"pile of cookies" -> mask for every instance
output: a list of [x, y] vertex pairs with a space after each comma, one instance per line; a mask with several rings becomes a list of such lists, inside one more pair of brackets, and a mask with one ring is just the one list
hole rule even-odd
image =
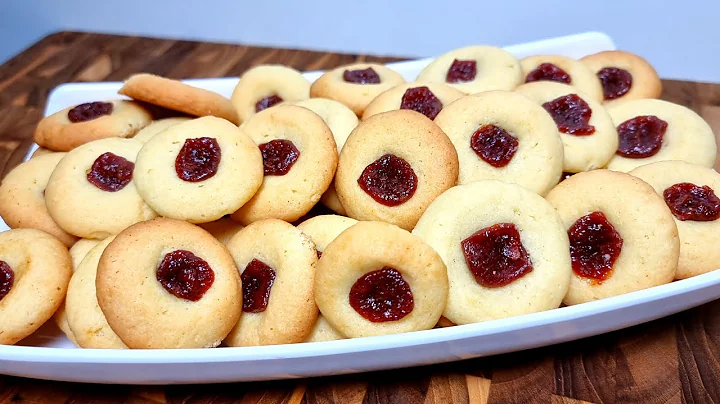
[[720, 251], [715, 247], [720, 236], [720, 176], [712, 169], [716, 156], [715, 136], [706, 122], [688, 108], [658, 100], [662, 85], [652, 67], [640, 57], [621, 51], [602, 52], [579, 59], [541, 55], [519, 60], [500, 48], [472, 45], [435, 58], [411, 84], [387, 66], [364, 63], [338, 67], [310, 83], [298, 72], [285, 66], [256, 66], [241, 77], [231, 99], [177, 81], [148, 74], [131, 76], [119, 92], [125, 99], [95, 101], [71, 107], [41, 120], [34, 135], [39, 151], [8, 174], [0, 187], [0, 214], [12, 230], [0, 234], [0, 344], [15, 344], [52, 317], [72, 342], [83, 348], [189, 348], [285, 344], [390, 334], [499, 319], [597, 300], [705, 273], [720, 268]]

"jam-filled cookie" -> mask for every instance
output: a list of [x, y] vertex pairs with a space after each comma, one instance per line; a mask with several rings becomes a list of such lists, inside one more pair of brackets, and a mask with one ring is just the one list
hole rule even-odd
[[350, 338], [389, 334], [431, 329], [436, 325], [441, 315], [448, 296], [448, 280], [446, 268], [440, 256], [428, 245], [419, 238], [402, 229], [384, 222], [367, 221], [357, 223], [337, 236], [327, 247], [318, 263], [315, 281], [315, 300], [322, 314], [337, 331]]
[[599, 80], [593, 71], [589, 69], [586, 65], [579, 61], [568, 57], [556, 55], [536, 55], [524, 58], [520, 62], [523, 74], [523, 82], [527, 83], [539, 81], [549, 81], [562, 83], [571, 85], [599, 102], [603, 102], [603, 89]]
[[458, 156], [449, 139], [435, 123], [420, 113], [407, 110], [397, 110], [376, 115], [360, 123], [350, 136], [344, 146], [339, 161], [335, 184], [339, 198], [349, 216], [359, 220], [381, 220], [411, 230], [428, 205], [442, 192], [456, 184], [458, 173]]
[[488, 179], [495, 179], [520, 184], [542, 195], [548, 192], [558, 181], [562, 173], [563, 159], [563, 145], [560, 139], [554, 122], [544, 109], [531, 100], [517, 93], [502, 91], [490, 91], [462, 98], [443, 109], [435, 121], [450, 139], [457, 151], [459, 162], [458, 185]]
[[515, 91], [529, 98], [539, 104], [551, 115], [557, 126], [557, 130], [564, 147], [564, 153], [563, 172], [574, 173], [605, 167], [617, 150], [618, 138], [614, 123], [605, 109], [600, 103], [589, 96], [568, 85], [549, 81], [538, 81], [519, 86]]
[[628, 173], [643, 180], [652, 186], [658, 194], [662, 197], [672, 213], [677, 227], [680, 241], [680, 254], [675, 279], [683, 279], [720, 269], [720, 251], [717, 247], [720, 243], [720, 187], [720, 174], [709, 168], [680, 161], [662, 161], [638, 167]]
[[243, 226], [228, 216], [215, 221], [199, 224], [200, 227], [207, 231], [223, 244], [227, 244], [237, 232], [243, 229]]
[[432, 83], [414, 82], [412, 83], [407, 83], [396, 86], [378, 95], [367, 107], [362, 115], [362, 119], [364, 120], [376, 114], [400, 109], [407, 109], [416, 111], [426, 116], [433, 121], [443, 107], [458, 99], [465, 95], [463, 92], [443, 83]]
[[34, 332], [47, 321], [62, 304], [72, 272], [71, 259], [67, 249], [59, 240], [45, 232], [34, 229], [15, 229], [0, 233], [0, 344], [11, 345], [16, 343]]
[[187, 122], [192, 118], [186, 117], [171, 117], [169, 118], [165, 118], [154, 121], [146, 127], [139, 131], [132, 139], [145, 143], [157, 134], [167, 129], [180, 123]]
[[122, 232], [105, 248], [98, 265], [96, 285], [98, 302], [111, 328], [129, 348], [197, 348], [217, 346], [237, 323], [243, 303], [238, 270], [225, 246], [198, 226], [174, 219], [159, 218], [133, 225]]
[[569, 237], [571, 262], [573, 271], [568, 292], [564, 299], [564, 304], [571, 305], [602, 299], [671, 282], [674, 277], [678, 261], [679, 251], [678, 231], [670, 211], [661, 197], [657, 195], [650, 185], [636, 177], [623, 173], [606, 170], [596, 170], [576, 174], [557, 185], [546, 197], [559, 213]]
[[265, 219], [251, 224], [236, 234], [230, 241], [227, 246], [241, 274], [243, 299], [241, 307], [243, 312], [239, 320], [224, 342], [228, 346], [251, 346], [285, 344], [302, 342], [310, 333], [317, 318], [318, 310], [313, 299], [313, 284], [315, 276], [315, 268], [318, 258], [312, 241], [297, 228], [286, 222], [275, 219]]
[[639, 166], [659, 161], [680, 160], [710, 168], [714, 166], [717, 152], [716, 141], [711, 127], [695, 112], [683, 106], [660, 100], [650, 99], [624, 101], [610, 104], [606, 107], [617, 129], [619, 141], [616, 153], [610, 161], [607, 168], [616, 171], [627, 172]]
[[468, 94], [494, 90], [511, 90], [522, 82], [522, 71], [519, 61], [510, 53], [500, 48], [491, 46], [470, 46], [451, 51], [438, 57], [425, 67], [417, 77], [417, 81], [444, 83]]
[[662, 83], [656, 71], [646, 60], [639, 56], [631, 53], [618, 50], [604, 51], [583, 57], [580, 61], [590, 68], [600, 80], [603, 88], [604, 102], [609, 103], [621, 100], [659, 98], [662, 92]]
[[299, 71], [282, 65], [262, 65], [251, 68], [243, 74], [233, 92], [231, 99], [238, 113], [241, 122], [245, 122], [256, 113], [283, 102], [292, 103], [309, 98], [310, 84]]
[[173, 126], [150, 139], [138, 153], [135, 172], [135, 179], [138, 191], [147, 204], [162, 216], [198, 223], [214, 221], [237, 210], [253, 197], [263, 181], [263, 163], [260, 151], [251, 139], [236, 126], [225, 120], [215, 117], [202, 117]]
[[225, 119], [237, 125], [240, 121], [237, 113], [231, 101], [219, 94], [211, 91], [191, 86], [180, 81], [145, 73], [133, 75], [126, 80], [118, 93], [134, 99], [197, 117], [213, 116]]
[[54, 221], [65, 231], [80, 237], [102, 239], [117, 233], [134, 223], [158, 216], [142, 199], [138, 193], [133, 176], [136, 156], [143, 144], [131, 139], [118, 139], [112, 138], [90, 142], [71, 151], [60, 161], [50, 177], [45, 193], [45, 198], [48, 210]]
[[332, 133], [321, 117], [306, 108], [290, 105], [280, 105], [258, 113], [243, 125], [242, 129], [259, 147], [262, 154], [264, 177], [261, 187], [252, 199], [231, 216], [244, 225], [267, 218], [275, 218], [293, 222], [308, 212], [319, 200], [331, 183], [336, 169], [338, 157], [337, 147]]
[[4, 178], [0, 187], [0, 215], [10, 228], [33, 228], [44, 231], [56, 237], [68, 247], [72, 246], [78, 238], [60, 228], [50, 216], [45, 201], [45, 192], [50, 176], [60, 160], [64, 157], [66, 153], [50, 153], [29, 160], [17, 166]]
[[310, 96], [314, 98], [326, 98], [336, 100], [349, 107], [356, 115], [361, 116], [369, 103], [381, 93], [395, 86], [406, 82], [400, 74], [381, 64], [367, 63], [360, 63], [340, 67], [326, 72], [311, 85]]
[[41, 147], [56, 151], [68, 151], [91, 141], [107, 138], [126, 138], [131, 137], [151, 122], [152, 118], [151, 114], [136, 102], [121, 100], [111, 100], [85, 103], [62, 110], [41, 120], [36, 128], [34, 135], [34, 141]]
[[492, 180], [486, 180], [451, 188], [436, 199], [421, 218], [413, 232], [438, 252], [447, 266], [449, 282], [448, 302], [442, 315], [454, 324], [465, 324], [539, 312], [559, 307], [568, 289], [571, 275], [568, 237], [562, 222], [552, 206], [540, 196], [519, 185]]

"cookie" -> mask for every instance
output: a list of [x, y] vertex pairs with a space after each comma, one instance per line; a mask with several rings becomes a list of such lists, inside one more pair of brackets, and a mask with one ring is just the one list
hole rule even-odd
[[539, 104], [552, 116], [556, 124], [558, 134], [563, 144], [564, 149], [563, 172], [574, 173], [605, 167], [617, 150], [618, 140], [617, 132], [612, 120], [604, 107], [590, 96], [579, 91], [574, 87], [564, 84], [548, 81], [539, 81], [521, 85], [514, 90]]
[[282, 65], [259, 65], [248, 70], [242, 75], [232, 94], [231, 101], [236, 109], [241, 123], [246, 121], [258, 112], [283, 102], [292, 103], [309, 98], [310, 84], [299, 71]]
[[156, 217], [156, 213], [143, 201], [138, 193], [134, 179], [135, 158], [143, 144], [131, 139], [109, 138], [92, 142], [79, 147], [70, 152], [60, 161], [50, 177], [45, 192], [45, 199], [50, 216], [65, 231], [79, 237], [101, 239], [119, 232], [134, 223]]
[[400, 74], [381, 64], [369, 63], [359, 63], [339, 67], [326, 72], [310, 86], [310, 98], [325, 98], [335, 100], [349, 107], [357, 116], [361, 116], [367, 105], [379, 94], [395, 86], [406, 82]]
[[263, 181], [263, 165], [260, 151], [250, 138], [234, 125], [227, 121], [216, 117], [202, 117], [173, 126], [155, 136], [144, 145], [136, 157], [135, 180], [139, 193], [149, 206], [162, 216], [197, 223], [214, 221], [237, 210], [253, 197]]
[[472, 94], [486, 91], [499, 90], [511, 90], [521, 83], [523, 78], [521, 66], [516, 57], [501, 48], [490, 46], [470, 46], [453, 50], [438, 57], [422, 70], [418, 76], [416, 81], [445, 83], [467, 94]]
[[347, 140], [340, 157], [335, 182], [336, 189], [341, 202], [349, 216], [359, 220], [382, 220], [408, 230], [412, 229], [419, 218], [433, 199], [457, 182], [458, 170], [458, 156], [449, 139], [435, 123], [420, 113], [407, 110], [397, 110], [376, 115], [360, 123]]
[[485, 180], [451, 188], [434, 200], [420, 219], [412, 232], [439, 253], [447, 267], [449, 282], [448, 300], [443, 313], [444, 318], [455, 324], [467, 324], [539, 312], [559, 307], [568, 289], [572, 270], [568, 253], [569, 243], [565, 228], [554, 208], [538, 194], [518, 185], [492, 180]]
[[241, 317], [224, 342], [228, 346], [249, 346], [287, 344], [302, 342], [310, 333], [317, 319], [318, 311], [313, 299], [313, 285], [317, 260], [316, 252], [312, 241], [298, 229], [285, 221], [274, 219], [266, 219], [251, 224], [236, 234], [226, 245], [241, 273], [243, 300]]
[[55, 153], [55, 152], [49, 149], [41, 147], [38, 147], [33, 153], [31, 156], [31, 158], [37, 157], [46, 154]]
[[351, 338], [407, 332], [434, 328], [440, 317], [448, 296], [448, 281], [446, 268], [440, 256], [419, 238], [396, 226], [382, 222], [369, 221], [357, 223], [337, 236], [327, 247], [318, 263], [315, 281], [315, 300], [322, 314], [334, 328], [344, 335]]
[[618, 50], [604, 51], [583, 57], [581, 61], [594, 72], [601, 82], [605, 103], [611, 103], [622, 100], [659, 98], [662, 92], [662, 83], [656, 71], [646, 60], [639, 56], [631, 53]]
[[606, 168], [616, 171], [628, 172], [639, 166], [660, 161], [678, 160], [710, 168], [714, 166], [717, 152], [716, 140], [711, 127], [695, 112], [683, 106], [660, 100], [646, 99], [617, 102], [608, 105], [607, 110], [616, 126], [619, 138], [618, 149]]
[[14, 229], [0, 233], [0, 344], [9, 345], [15, 344], [35, 331], [51, 318], [63, 301], [72, 272], [71, 258], [66, 247], [56, 238], [40, 230], [34, 229]]
[[306, 214], [319, 200], [321, 196], [328, 188], [333, 178], [337, 164], [337, 147], [332, 133], [321, 117], [306, 108], [290, 105], [281, 105], [258, 113], [245, 123], [242, 129], [259, 147], [263, 155], [264, 175], [262, 185], [253, 198], [232, 215], [233, 219], [245, 225], [262, 219], [275, 218], [292, 222]]
[[678, 262], [679, 250], [678, 232], [672, 214], [664, 202], [646, 182], [628, 174], [606, 170], [596, 170], [573, 175], [556, 186], [546, 197], [559, 214], [569, 235], [571, 264], [573, 271], [568, 292], [564, 299], [566, 306], [597, 300], [668, 283], [673, 280]]
[[224, 217], [216, 221], [199, 224], [199, 226], [211, 234], [219, 241], [224, 244], [227, 244], [232, 237], [238, 232], [243, 229], [243, 226], [229, 217]]
[[683, 279], [720, 269], [720, 252], [716, 247], [720, 242], [720, 193], [720, 174], [709, 168], [680, 161], [662, 161], [638, 167], [628, 173], [650, 184], [663, 199], [673, 214], [680, 241], [680, 253], [675, 279]]
[[585, 64], [579, 61], [568, 57], [556, 55], [536, 55], [524, 58], [520, 62], [522, 69], [523, 79], [522, 81], [526, 83], [538, 81], [552, 81], [567, 84], [577, 88], [581, 92], [590, 96], [596, 101], [603, 102], [603, 89], [599, 80], [593, 71], [588, 68]]
[[432, 83], [414, 82], [412, 83], [407, 83], [396, 86], [378, 95], [367, 107], [362, 116], [363, 120], [379, 113], [402, 109], [409, 109], [420, 113], [433, 120], [442, 109], [444, 107], [466, 94], [444, 83]]
[[242, 309], [242, 295], [238, 270], [226, 248], [207, 232], [192, 224], [174, 219], [160, 218], [133, 225], [116, 236], [103, 252], [98, 266], [96, 283], [98, 303], [112, 329], [129, 348], [197, 348], [217, 346], [237, 322]]
[[95, 140], [107, 138], [126, 138], [131, 137], [144, 127], [150, 124], [152, 117], [150, 113], [136, 102], [121, 100], [113, 100], [104, 102], [90, 102], [67, 108], [42, 119], [38, 124], [34, 133], [34, 141], [41, 147], [56, 151], [69, 151], [81, 145]]
[[312, 330], [303, 342], [319, 342], [332, 341], [344, 339], [346, 338], [335, 329], [330, 324], [325, 318], [320, 315], [317, 320]]
[[68, 247], [72, 246], [78, 238], [60, 228], [50, 216], [45, 201], [45, 192], [50, 176], [60, 160], [64, 157], [66, 153], [51, 153], [33, 158], [17, 166], [5, 176], [0, 187], [0, 215], [10, 228], [32, 228], [44, 231], [56, 237]]
[[563, 157], [563, 147], [553, 120], [544, 109], [529, 99], [517, 93], [501, 91], [490, 91], [462, 98], [443, 109], [434, 121], [448, 136], [457, 151], [459, 166], [458, 184], [464, 184], [487, 179], [496, 179], [508, 182], [516, 183], [542, 195], [548, 192], [558, 181], [562, 173]]
[[154, 121], [146, 127], [139, 131], [132, 139], [145, 143], [157, 134], [167, 129], [172, 126], [191, 120], [191, 118], [187, 117], [171, 117]]
[[211, 91], [191, 86], [180, 81], [145, 73], [133, 75], [126, 80], [118, 93], [135, 99], [197, 117], [213, 116], [225, 119], [237, 125], [241, 122], [231, 101], [221, 95]]

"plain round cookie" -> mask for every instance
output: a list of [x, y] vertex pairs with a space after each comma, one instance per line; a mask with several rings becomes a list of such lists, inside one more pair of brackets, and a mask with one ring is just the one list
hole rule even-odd
[[[243, 312], [239, 320], [224, 342], [227, 346], [249, 346], [287, 344], [302, 342], [310, 333], [317, 318], [318, 310], [313, 299], [313, 285], [317, 260], [315, 248], [311, 240], [298, 229], [287, 222], [275, 219], [265, 219], [251, 224], [236, 234], [226, 245], [240, 271], [243, 282]], [[264, 283], [259, 274], [267, 274], [273, 272], [272, 283]], [[260, 293], [260, 302], [256, 299]], [[263, 297], [266, 304], [263, 308]], [[268, 291], [263, 296], [263, 290]]]
[[[241, 312], [242, 294], [238, 270], [225, 246], [200, 227], [179, 220], [160, 218], [133, 225], [116, 236], [102, 254], [98, 267], [96, 284], [98, 302], [111, 328], [129, 348], [192, 348], [215, 347], [223, 340], [237, 322]], [[204, 292], [193, 284], [183, 281], [182, 273], [190, 269], [196, 282], [205, 281], [198, 287], [207, 286]], [[213, 272], [213, 282], [208, 286], [208, 268]], [[169, 289], [160, 283], [159, 278], [167, 280]]]
[[579, 61], [568, 57], [556, 55], [536, 55], [524, 58], [520, 62], [522, 69], [523, 78], [520, 82], [527, 82], [527, 76], [542, 64], [551, 64], [563, 70], [569, 77], [570, 83], [564, 83], [571, 85], [591, 97], [598, 102], [602, 102], [604, 98], [603, 93], [603, 89], [599, 80], [593, 71], [590, 70], [586, 65]]
[[[263, 181], [262, 157], [260, 151], [251, 139], [236, 126], [223, 119], [212, 117], [203, 117], [173, 126], [150, 139], [138, 153], [135, 171], [135, 180], [139, 194], [151, 208], [162, 216], [197, 223], [214, 221], [236, 211], [253, 197]], [[214, 164], [212, 159], [217, 156]]]
[[[306, 108], [290, 105], [281, 105], [260, 112], [244, 124], [242, 129], [264, 152], [263, 160], [267, 163], [264, 168], [265, 175], [260, 188], [252, 199], [231, 216], [244, 225], [263, 219], [274, 218], [292, 222], [303, 216], [319, 201], [321, 196], [329, 188], [335, 173], [338, 158], [337, 147], [332, 133], [321, 117]], [[276, 166], [277, 162], [286, 163], [292, 154], [296, 157], [292, 165]], [[296, 150], [292, 153], [288, 151], [289, 145]], [[279, 168], [285, 168], [285, 171], [275, 171]]]
[[231, 101], [236, 109], [241, 122], [244, 122], [257, 113], [273, 105], [283, 102], [292, 103], [309, 98], [310, 84], [299, 71], [283, 65], [260, 65], [247, 70], [241, 77], [232, 94]]
[[639, 166], [660, 161], [673, 160], [680, 160], [710, 168], [714, 167], [717, 151], [716, 140], [711, 127], [697, 113], [683, 106], [661, 100], [645, 99], [619, 102], [610, 104], [606, 108], [616, 127], [620, 127], [625, 122], [640, 116], [655, 116], [668, 124], [659, 150], [653, 156], [642, 158], [629, 158], [616, 154], [610, 161], [607, 168], [616, 171], [628, 172]]
[[[422, 114], [407, 110], [397, 110], [376, 115], [360, 123], [347, 140], [341, 153], [335, 180], [336, 189], [341, 202], [349, 216], [358, 220], [379, 220], [394, 224], [406, 230], [411, 230], [428, 205], [442, 192], [456, 184], [458, 175], [458, 156], [449, 139], [437, 125]], [[396, 167], [409, 167], [413, 174], [398, 175]], [[362, 189], [361, 181], [378, 192], [374, 196]], [[393, 189], [385, 189], [387, 184], [395, 185]], [[373, 179], [371, 175], [377, 175], [379, 179]], [[403, 197], [394, 199], [395, 194]]]
[[336, 330], [332, 326], [322, 315], [319, 315], [317, 320], [313, 328], [310, 333], [303, 342], [319, 342], [332, 341], [344, 339], [346, 338]]
[[171, 117], [169, 118], [165, 118], [154, 121], [144, 128], [137, 133], [132, 139], [145, 143], [157, 134], [177, 124], [186, 122], [192, 119], [188, 117]]
[[[563, 172], [575, 173], [605, 167], [614, 155], [618, 145], [618, 136], [613, 122], [603, 105], [588, 95], [579, 91], [574, 87], [561, 83], [545, 81], [522, 84], [515, 91], [531, 99], [544, 108], [544, 104], [550, 104], [555, 100], [568, 96], [576, 95], [589, 106], [591, 113], [590, 118], [586, 124], [594, 127], [594, 133], [580, 136], [569, 133], [565, 133], [558, 128], [557, 132], [563, 143], [564, 152], [563, 167]], [[561, 111], [566, 113], [560, 105]]]
[[[322, 314], [334, 328], [344, 335], [351, 338], [390, 334], [430, 329], [434, 327], [441, 315], [448, 296], [448, 281], [446, 268], [440, 256], [419, 238], [396, 226], [383, 222], [367, 221], [358, 223], [343, 232], [328, 245], [318, 263], [315, 281], [315, 300]], [[412, 306], [408, 312], [406, 296], [402, 318], [397, 312], [391, 312], [380, 321], [371, 321], [354, 309], [349, 295], [356, 292], [358, 281], [370, 283], [369, 291], [373, 290], [372, 277], [389, 271], [395, 272], [394, 289], [399, 290], [397, 278], [401, 279], [405, 290], [412, 292]], [[374, 295], [370, 291], [368, 296], [359, 295], [361, 307], [365, 297], [372, 299]], [[378, 299], [387, 299], [387, 295], [383, 294]]]
[[[377, 96], [381, 93], [397, 85], [406, 82], [400, 74], [389, 68], [381, 64], [369, 63], [358, 63], [343, 66], [327, 71], [312, 84], [310, 88], [310, 97], [315, 98], [325, 98], [335, 100], [347, 106], [358, 116], [362, 116], [363, 112], [368, 104]], [[359, 84], [348, 82], [343, 79], [345, 71], [365, 70], [370, 69], [374, 70], [378, 77], [380, 82], [376, 84]]]
[[46, 206], [44, 193], [51, 175], [60, 160], [64, 157], [66, 153], [51, 153], [33, 158], [17, 166], [6, 175], [0, 186], [0, 215], [10, 228], [32, 228], [44, 231], [56, 237], [68, 247], [72, 246], [78, 238], [62, 230], [51, 217]]
[[224, 217], [216, 221], [199, 224], [200, 227], [207, 231], [223, 244], [227, 244], [235, 234], [244, 228], [241, 224], [228, 217]]
[[627, 92], [616, 98], [608, 99], [607, 94], [604, 98], [605, 104], [614, 103], [622, 100], [659, 98], [662, 92], [662, 83], [655, 69], [643, 58], [637, 55], [631, 53], [618, 50], [612, 51], [603, 51], [579, 59], [600, 78], [600, 71], [607, 68], [621, 69], [630, 74], [632, 78], [631, 84]]
[[602, 212], [623, 240], [621, 250], [613, 265], [610, 277], [601, 282], [580, 277], [573, 271], [568, 292], [564, 299], [565, 304], [572, 305], [597, 300], [668, 283], [673, 280], [678, 261], [679, 251], [678, 231], [670, 211], [663, 201], [648, 184], [636, 177], [623, 173], [606, 170], [596, 170], [573, 175], [556, 186], [546, 197], [559, 213], [566, 229], [570, 229], [577, 220], [594, 212]]
[[219, 94], [211, 91], [191, 86], [180, 81], [145, 73], [133, 75], [126, 80], [118, 93], [135, 99], [197, 117], [214, 116], [225, 119], [237, 125], [241, 122], [231, 101]]
[[54, 237], [40, 230], [32, 229], [14, 229], [0, 233], [0, 260], [3, 264], [3, 281], [7, 279], [7, 268], [13, 273], [10, 289], [0, 297], [0, 344], [12, 345], [33, 333], [52, 317], [63, 301], [72, 272], [71, 258], [66, 247]]
[[[134, 179], [129, 175], [129, 180], [121, 189], [111, 192], [103, 190], [89, 181], [89, 173], [93, 171], [93, 166], [104, 167], [103, 157], [110, 153], [134, 164], [138, 151], [142, 148], [142, 143], [129, 139], [118, 139], [112, 138], [95, 141], [76, 148], [70, 152], [60, 161], [50, 177], [45, 193], [45, 198], [48, 210], [54, 221], [64, 230], [79, 237], [99, 239], [103, 239], [110, 235], [118, 233], [134, 223], [158, 216], [142, 199], [138, 193]], [[119, 171], [113, 171], [110, 175], [115, 175]]]
[[93, 119], [88, 117], [80, 118], [85, 119], [73, 123], [69, 118], [69, 112], [84, 109], [89, 105], [99, 105], [99, 103], [87, 103], [67, 108], [42, 119], [36, 128], [34, 134], [34, 141], [41, 147], [56, 151], [69, 151], [81, 145], [95, 140], [107, 138], [126, 138], [131, 137], [152, 121], [152, 116], [147, 110], [137, 103], [123, 100], [111, 100], [100, 104], [112, 104], [111, 113], [97, 116]]
[[[398, 85], [378, 95], [366, 108], [361, 118], [365, 120], [374, 115], [385, 112], [402, 109], [412, 109], [423, 114], [423, 111], [411, 108], [401, 108], [403, 101], [408, 90], [412, 90], [424, 87], [440, 102], [440, 110], [431, 112], [437, 114], [443, 108], [454, 101], [464, 96], [465, 93], [446, 84], [438, 82], [411, 82]], [[434, 116], [425, 115], [430, 119], [434, 119]]]
[[[716, 219], [711, 221], [680, 220], [673, 214], [680, 241], [680, 254], [675, 279], [683, 279], [720, 269], [720, 251], [717, 247], [720, 243], [720, 220]], [[663, 198], [665, 190], [677, 184], [688, 183], [701, 187], [706, 186], [710, 188], [716, 196], [720, 194], [720, 174], [709, 168], [680, 161], [663, 161], [641, 166], [633, 170], [628, 174], [638, 177], [652, 186], [659, 195]]]
[[[548, 192], [558, 181], [562, 173], [563, 157], [563, 145], [558, 135], [555, 123], [545, 110], [529, 99], [517, 93], [502, 91], [490, 91], [462, 98], [447, 107], [436, 117], [435, 122], [449, 138], [456, 149], [459, 161], [458, 184], [465, 184], [481, 180], [494, 179], [516, 183], [542, 195]], [[492, 130], [486, 134], [480, 129], [500, 128], [517, 141], [516, 151], [511, 155], [493, 147], [487, 148], [480, 147], [480, 154], [473, 149], [473, 139], [477, 137], [482, 140], [486, 137], [492, 142], [506, 140], [504, 135], [496, 137]], [[512, 158], [503, 166], [496, 166], [487, 161], [495, 162], [495, 157], [508, 155]]]
[[[448, 301], [442, 316], [454, 324], [466, 324], [544, 311], [559, 307], [568, 289], [572, 270], [568, 253], [569, 243], [565, 228], [554, 208], [539, 195], [518, 185], [494, 180], [486, 180], [451, 188], [438, 197], [428, 208], [412, 232], [439, 253], [447, 267], [449, 282]], [[512, 224], [519, 234], [521, 243], [533, 268], [507, 284], [495, 288], [481, 285], [470, 270], [463, 248], [463, 242], [478, 233], [499, 224]], [[493, 239], [496, 244], [499, 239]]]

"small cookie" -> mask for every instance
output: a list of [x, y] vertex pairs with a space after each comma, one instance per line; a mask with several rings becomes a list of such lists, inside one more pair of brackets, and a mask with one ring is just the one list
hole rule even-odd
[[130, 139], [109, 138], [92, 142], [79, 147], [70, 152], [60, 161], [50, 177], [45, 193], [46, 204], [51, 217], [64, 230], [79, 237], [101, 239], [119, 232], [134, 223], [156, 217], [156, 213], [143, 201], [138, 193], [133, 177], [134, 161], [143, 143]]
[[152, 117], [150, 113], [136, 102], [121, 100], [114, 100], [105, 102], [90, 102], [67, 108], [42, 119], [36, 128], [34, 135], [34, 141], [41, 147], [56, 151], [69, 151], [81, 145], [95, 140], [107, 138], [126, 138], [131, 137], [144, 127], [150, 124]]
[[139, 131], [132, 139], [145, 143], [157, 134], [175, 125], [189, 121], [192, 118], [186, 117], [171, 117], [154, 121], [146, 127]]
[[521, 83], [523, 78], [522, 71], [519, 61], [513, 55], [501, 48], [490, 46], [470, 46], [453, 50], [438, 57], [422, 70], [418, 76], [416, 81], [445, 83], [467, 94], [471, 94], [494, 90], [511, 90]]
[[638, 167], [628, 173], [650, 184], [663, 199], [673, 214], [680, 241], [680, 254], [675, 279], [683, 279], [720, 269], [720, 251], [717, 247], [720, 243], [720, 189], [720, 174], [709, 168], [680, 161], [662, 161]]
[[45, 201], [45, 190], [52, 172], [66, 153], [52, 153], [39, 156], [22, 163], [9, 172], [3, 180], [0, 186], [0, 215], [10, 228], [32, 228], [44, 231], [56, 237], [68, 247], [72, 246], [78, 238], [62, 230], [50, 216]]
[[543, 107], [553, 118], [556, 124], [559, 136], [563, 143], [564, 151], [563, 172], [574, 173], [605, 167], [617, 150], [618, 138], [614, 123], [603, 106], [591, 97], [571, 86], [555, 82], [545, 81], [540, 81], [520, 85], [515, 91], [531, 99]]
[[349, 216], [359, 220], [382, 220], [408, 230], [412, 229], [419, 218], [432, 200], [457, 182], [458, 170], [458, 156], [449, 139], [438, 126], [422, 114], [407, 110], [397, 110], [376, 115], [360, 123], [347, 140], [341, 154], [335, 181], [338, 196]]
[[444, 107], [466, 94], [444, 83], [432, 83], [414, 82], [412, 83], [405, 83], [394, 87], [378, 95], [367, 107], [362, 115], [362, 119], [365, 120], [371, 116], [384, 112], [401, 109], [409, 109], [420, 113], [433, 120]]
[[135, 171], [135, 180], [138, 192], [151, 208], [162, 216], [197, 223], [214, 221], [237, 210], [253, 197], [263, 181], [263, 165], [260, 150], [238, 127], [222, 119], [214, 117], [203, 117], [173, 126], [150, 139], [138, 153]]
[[62, 304], [72, 272], [71, 258], [66, 247], [54, 237], [42, 231], [34, 229], [14, 229], [0, 233], [0, 344], [12, 345], [33, 333], [47, 321]]
[[711, 127], [695, 112], [683, 106], [661, 100], [644, 99], [618, 102], [607, 106], [607, 110], [617, 129], [619, 140], [617, 151], [606, 168], [616, 171], [628, 172], [639, 166], [660, 161], [678, 160], [711, 168], [714, 166], [717, 152], [716, 140]]
[[303, 342], [319, 342], [332, 341], [344, 339], [346, 338], [341, 334], [320, 314], [312, 330]]
[[462, 98], [447, 106], [434, 121], [449, 137], [457, 151], [460, 166], [458, 184], [464, 184], [487, 179], [495, 179], [519, 184], [542, 195], [548, 192], [558, 181], [562, 173], [563, 155], [563, 146], [553, 120], [544, 109], [529, 99], [514, 92], [498, 91], [490, 91]]
[[[568, 237], [562, 222], [552, 206], [540, 196], [519, 185], [492, 180], [486, 180], [451, 188], [437, 198], [424, 213], [413, 232], [440, 254], [447, 267], [449, 282], [448, 302], [442, 315], [453, 324], [466, 324], [539, 312], [559, 307], [568, 289], [571, 275]], [[481, 206], [492, 207], [487, 209], [477, 209]]]
[[326, 98], [336, 100], [349, 107], [357, 116], [361, 116], [367, 105], [379, 94], [395, 86], [406, 82], [400, 74], [381, 64], [367, 63], [359, 63], [339, 67], [326, 72], [310, 86], [310, 98]]
[[228, 243], [236, 233], [243, 229], [243, 226], [229, 217], [224, 217], [216, 221], [199, 224], [199, 226], [211, 234], [219, 241], [224, 244]]
[[618, 50], [604, 51], [583, 57], [579, 60], [590, 68], [601, 81], [605, 103], [610, 103], [622, 100], [659, 98], [662, 92], [662, 83], [656, 71], [646, 60], [639, 56], [631, 53]]
[[369, 221], [357, 223], [343, 232], [328, 245], [318, 263], [315, 281], [315, 300], [322, 314], [334, 328], [344, 335], [351, 338], [407, 332], [434, 328], [440, 317], [448, 296], [448, 280], [446, 268], [440, 256], [432, 248], [417, 237], [389, 223]]
[[223, 340], [237, 322], [242, 309], [242, 294], [238, 271], [227, 249], [207, 232], [192, 224], [172, 219], [160, 218], [133, 225], [116, 236], [103, 252], [98, 266], [96, 283], [98, 303], [112, 329], [129, 348], [192, 348], [215, 347]]
[[520, 62], [523, 74], [523, 82], [548, 81], [558, 82], [571, 85], [599, 102], [603, 102], [603, 90], [600, 81], [590, 69], [586, 65], [579, 61], [568, 57], [556, 55], [537, 55], [524, 58]]
[[264, 177], [262, 185], [253, 198], [232, 215], [234, 219], [246, 225], [255, 221], [270, 218], [276, 218], [292, 222], [303, 216], [316, 204], [332, 182], [337, 164], [337, 147], [332, 133], [321, 117], [306, 108], [290, 105], [281, 105], [258, 113], [243, 125], [242, 131], [249, 135], [261, 150], [264, 167]]
[[678, 232], [671, 213], [661, 197], [657, 195], [651, 186], [636, 177], [623, 173], [606, 170], [595, 170], [576, 174], [557, 185], [546, 197], [558, 212], [568, 232], [570, 244], [570, 254], [573, 272], [568, 292], [563, 301], [567, 305], [573, 305], [623, 294], [672, 282], [677, 267], [679, 252]]
[[42, 147], [38, 147], [33, 153], [30, 158], [32, 158], [40, 156], [46, 154], [55, 153], [54, 151]]
[[286, 344], [302, 342], [310, 333], [317, 318], [318, 310], [313, 299], [313, 285], [317, 260], [316, 252], [312, 241], [298, 229], [286, 222], [275, 219], [265, 219], [251, 224], [235, 235], [226, 245], [241, 273], [243, 301], [241, 306], [243, 312], [239, 320], [224, 342], [228, 346], [249, 346]]
[[241, 122], [231, 101], [217, 93], [207, 90], [191, 86], [180, 81], [145, 73], [133, 75], [126, 80], [118, 93], [135, 99], [197, 117], [214, 116], [225, 119], [237, 125]]
[[236, 109], [241, 122], [245, 122], [258, 112], [283, 102], [292, 103], [309, 98], [310, 84], [299, 71], [282, 65], [260, 65], [247, 70], [241, 77], [232, 94], [231, 101]]

